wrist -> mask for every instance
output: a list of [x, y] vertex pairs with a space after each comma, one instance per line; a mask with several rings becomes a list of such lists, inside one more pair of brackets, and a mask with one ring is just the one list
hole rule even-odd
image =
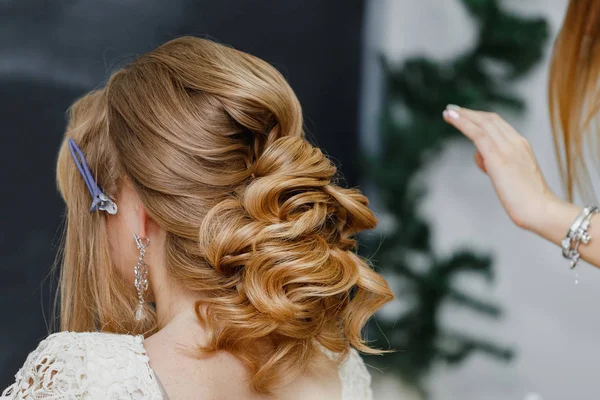
[[531, 217], [524, 228], [555, 243], [560, 243], [570, 228], [574, 220], [583, 208], [563, 200], [553, 194], [541, 202], [535, 211], [531, 213]]
[[[554, 217], [564, 213], [567, 208], [575, 206], [563, 200], [552, 193], [550, 193], [533, 204], [527, 215], [519, 226], [522, 228], [539, 234], [553, 222]], [[565, 227], [565, 233], [569, 228]]]

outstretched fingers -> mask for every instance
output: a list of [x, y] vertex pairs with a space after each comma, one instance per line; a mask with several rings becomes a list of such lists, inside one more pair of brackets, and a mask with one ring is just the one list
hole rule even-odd
[[452, 125], [461, 132], [474, 143], [478, 151], [484, 158], [489, 154], [493, 152], [496, 146], [495, 142], [490, 134], [469, 118], [461, 116], [455, 109], [446, 109], [443, 113], [444, 120]]

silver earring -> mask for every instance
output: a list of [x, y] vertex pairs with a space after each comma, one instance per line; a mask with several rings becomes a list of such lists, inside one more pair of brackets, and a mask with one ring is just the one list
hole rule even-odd
[[143, 298], [144, 293], [148, 288], [148, 281], [147, 279], [148, 267], [144, 260], [145, 250], [150, 243], [150, 238], [140, 238], [137, 234], [133, 234], [139, 253], [139, 257], [136, 265], [134, 269], [135, 279], [135, 285], [138, 295], [138, 305], [135, 314], [135, 318], [139, 321], [143, 319], [145, 315], [144, 308], [144, 304], [145, 302]]

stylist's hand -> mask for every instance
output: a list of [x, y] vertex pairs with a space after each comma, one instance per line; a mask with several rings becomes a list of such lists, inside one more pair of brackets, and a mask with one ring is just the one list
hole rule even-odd
[[475, 161], [480, 169], [490, 177], [496, 192], [503, 206], [514, 223], [522, 228], [529, 229], [547, 214], [553, 203], [559, 200], [548, 187], [530, 146], [527, 140], [497, 114], [472, 110], [455, 106], [449, 106], [443, 113], [445, 121], [457, 128], [476, 145]]

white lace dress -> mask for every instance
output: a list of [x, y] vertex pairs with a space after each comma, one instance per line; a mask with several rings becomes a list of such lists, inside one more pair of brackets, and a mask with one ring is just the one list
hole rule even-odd
[[[103, 399], [114, 400], [134, 399], [139, 400], [162, 400], [167, 398], [158, 378], [149, 365], [149, 359], [143, 344], [143, 335], [137, 336], [95, 332], [78, 333], [72, 332], [60, 332], [51, 335], [42, 341], [34, 351], [30, 353], [22, 367], [15, 376], [15, 382], [0, 394], [0, 400], [16, 399], [39, 400]], [[342, 382], [342, 400], [372, 400], [371, 378], [359, 353], [353, 348], [338, 372]], [[334, 354], [323, 348], [330, 358]]]

